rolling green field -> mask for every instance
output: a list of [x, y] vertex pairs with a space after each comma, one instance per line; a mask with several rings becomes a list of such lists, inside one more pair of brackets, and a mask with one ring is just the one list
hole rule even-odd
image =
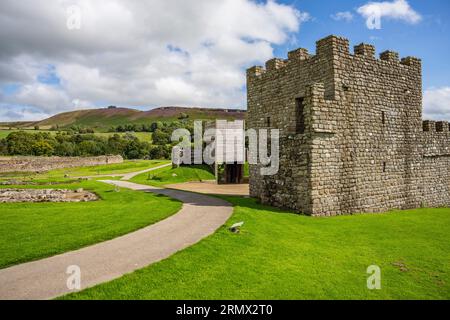
[[[138, 138], [138, 139], [142, 141], [151, 143], [152, 141], [152, 133], [148, 132], [132, 132], [134, 133], [130, 133]], [[106, 133], [96, 132], [95, 135], [98, 136], [106, 137], [107, 138], [114, 135], [115, 134], [122, 136], [126, 135], [126, 133]]]
[[194, 166], [184, 166], [174, 169], [170, 167], [160, 169], [147, 173], [142, 174], [135, 177], [130, 180], [135, 183], [156, 186], [161, 186], [171, 184], [181, 183], [186, 182], [197, 181], [214, 180], [215, 177], [211, 170], [208, 166], [204, 165], [196, 165]]
[[[254, 200], [228, 196], [227, 200], [235, 204], [235, 212], [228, 225], [240, 221], [245, 221], [241, 234], [233, 234], [224, 227], [205, 240], [163, 261], [113, 281], [63, 298], [65, 299], [259, 299], [263, 300], [272, 299], [450, 299], [450, 209], [421, 209], [383, 214], [346, 216], [330, 218], [314, 218], [298, 215], [257, 204]], [[371, 265], [378, 265], [381, 269], [381, 290], [367, 290], [367, 268]]]
[[10, 133], [14, 131], [15, 130], [0, 130], [0, 139], [6, 138]]
[[[13, 265], [46, 257], [81, 248], [85, 246], [108, 240], [134, 231], [159, 221], [179, 211], [181, 203], [166, 197], [123, 189], [116, 193], [114, 187], [103, 183], [92, 181], [86, 181], [81, 183], [53, 185], [48, 188], [69, 189], [76, 189], [81, 187], [96, 193], [100, 196], [101, 200], [92, 202], [78, 203], [30, 203], [0, 204], [0, 269]], [[17, 188], [28, 188], [23, 185]], [[44, 185], [38, 188], [46, 188]]]
[[[17, 131], [24, 131], [30, 133], [34, 133], [43, 132], [50, 133], [54, 135], [56, 135], [58, 131], [38, 130], [0, 130], [0, 139], [6, 138], [10, 133]], [[152, 133], [148, 132], [134, 132], [130, 134], [132, 134], [138, 138], [139, 140], [152, 143]], [[127, 133], [107, 133], [97, 132], [93, 134], [99, 136], [103, 137], [107, 137], [105, 138], [115, 135], [113, 134], [118, 134], [122, 136], [123, 136]]]

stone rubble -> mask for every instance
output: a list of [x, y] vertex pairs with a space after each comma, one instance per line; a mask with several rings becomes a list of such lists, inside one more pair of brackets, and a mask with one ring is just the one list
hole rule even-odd
[[12, 203], [35, 202], [84, 202], [95, 201], [99, 199], [97, 195], [93, 193], [85, 191], [81, 189], [75, 191], [71, 190], [61, 189], [0, 189], [0, 203]]

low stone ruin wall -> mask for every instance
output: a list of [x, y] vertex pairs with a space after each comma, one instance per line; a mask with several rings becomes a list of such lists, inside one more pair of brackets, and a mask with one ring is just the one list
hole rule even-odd
[[83, 202], [94, 201], [98, 200], [98, 196], [93, 193], [85, 191], [82, 189], [77, 190], [55, 189], [0, 189], [0, 203], [12, 203], [35, 202]]
[[101, 156], [97, 157], [0, 157], [0, 173], [13, 172], [43, 172], [56, 169], [101, 165], [122, 163], [124, 159], [120, 156]]
[[78, 183], [89, 180], [88, 178], [80, 178], [76, 179], [60, 181], [42, 181], [38, 182], [31, 180], [19, 180], [13, 179], [4, 181], [0, 181], [0, 186], [44, 186], [59, 185], [63, 184], [65, 185]]

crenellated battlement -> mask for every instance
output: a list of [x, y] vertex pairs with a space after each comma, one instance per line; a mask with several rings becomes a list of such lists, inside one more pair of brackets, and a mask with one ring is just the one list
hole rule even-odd
[[439, 132], [450, 132], [449, 124], [448, 121], [439, 121], [437, 122], [436, 123], [436, 131]]
[[247, 76], [252, 77], [256, 77], [260, 76], [266, 72], [266, 70], [261, 66], [255, 66], [248, 69], [247, 70]]
[[449, 123], [446, 121], [435, 121], [427, 120], [423, 122], [423, 134], [420, 139], [417, 143], [422, 144], [423, 148], [422, 154], [424, 158], [428, 159], [449, 158], [450, 156], [450, 132]]
[[436, 122], [434, 121], [428, 120], [424, 120], [423, 123], [423, 131], [426, 132], [436, 132]]
[[400, 62], [400, 63], [404, 65], [418, 67], [420, 68], [421, 66], [421, 59], [415, 57], [407, 56], [409, 57], [402, 58]]
[[375, 59], [375, 46], [368, 44], [362, 43], [354, 47], [354, 55], [357, 56], [363, 56], [368, 58]]
[[291, 61], [303, 61], [309, 59], [311, 56], [306, 48], [298, 48], [298, 49], [291, 51], [288, 54], [288, 60]]
[[251, 77], [258, 77], [265, 74], [270, 74], [290, 65], [298, 63], [306, 63], [311, 62], [312, 64], [316, 63], [318, 59], [323, 59], [335, 63], [341, 59], [344, 61], [346, 59], [359, 58], [367, 59], [375, 63], [389, 63], [413, 67], [414, 69], [421, 68], [421, 59], [409, 56], [401, 59], [398, 52], [388, 50], [380, 53], [378, 59], [375, 58], [376, 50], [375, 45], [363, 43], [354, 46], [354, 53], [351, 55], [349, 48], [349, 40], [345, 38], [331, 35], [316, 42], [316, 55], [309, 54], [308, 50], [304, 48], [299, 48], [288, 53], [287, 59], [274, 58], [269, 60], [265, 63], [265, 67], [261, 66], [255, 66], [247, 70], [247, 75]]
[[443, 133], [447, 134], [450, 133], [450, 129], [449, 122], [447, 121], [440, 121], [424, 120], [423, 123], [423, 132], [436, 133]]
[[266, 70], [269, 71], [276, 70], [284, 67], [287, 65], [287, 61], [278, 58], [274, 58], [266, 62]]
[[393, 51], [388, 50], [381, 53], [380, 54], [380, 60], [390, 62], [398, 62], [400, 61], [399, 57], [399, 53], [394, 51]]

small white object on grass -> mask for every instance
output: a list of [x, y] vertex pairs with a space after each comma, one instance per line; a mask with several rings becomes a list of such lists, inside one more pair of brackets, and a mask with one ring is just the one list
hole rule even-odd
[[232, 225], [229, 229], [231, 232], [236, 233], [240, 233], [240, 230], [241, 228], [244, 224], [244, 222], [238, 222], [240, 223], [236, 223]]

